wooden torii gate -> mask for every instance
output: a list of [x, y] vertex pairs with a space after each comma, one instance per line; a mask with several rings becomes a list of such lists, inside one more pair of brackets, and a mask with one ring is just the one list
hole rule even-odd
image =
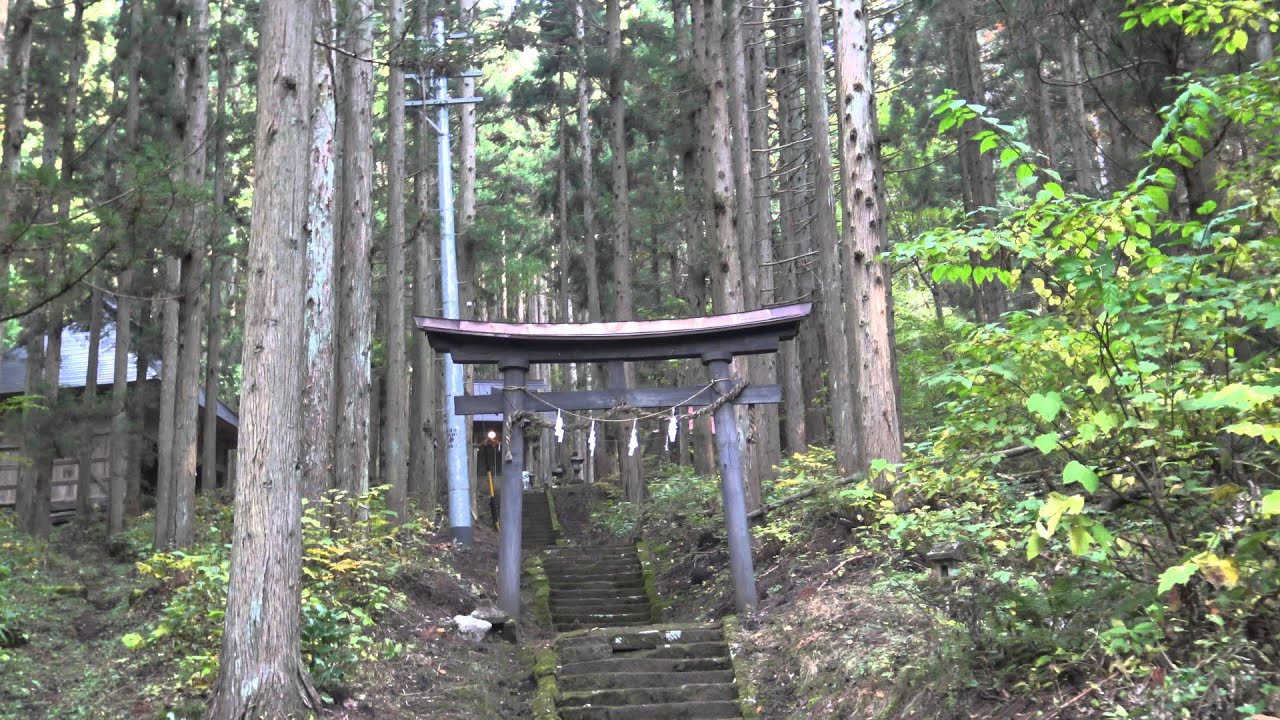
[[[812, 308], [808, 302], [752, 311], [674, 320], [544, 324], [493, 323], [431, 317], [414, 318], [435, 351], [449, 353], [456, 364], [497, 364], [503, 375], [502, 395], [456, 397], [453, 413], [465, 415], [501, 412], [507, 421], [523, 410], [542, 411], [557, 409], [577, 411], [606, 410], [625, 404], [636, 409], [710, 405], [732, 389], [730, 363], [735, 356], [776, 352], [781, 341], [791, 339]], [[777, 403], [782, 396], [778, 385], [748, 386], [730, 402], [722, 403], [714, 413], [722, 498], [738, 611], [745, 612], [756, 609], [757, 596], [744, 494], [741, 455], [733, 404]], [[533, 363], [621, 363], [698, 357], [708, 369], [712, 383], [704, 388], [637, 389], [617, 387], [608, 390], [536, 393], [525, 390], [526, 373]], [[500, 518], [499, 606], [513, 618], [519, 618], [520, 603], [523, 431], [509, 431], [503, 464]], [[621, 372], [610, 372], [610, 377], [622, 377]]]

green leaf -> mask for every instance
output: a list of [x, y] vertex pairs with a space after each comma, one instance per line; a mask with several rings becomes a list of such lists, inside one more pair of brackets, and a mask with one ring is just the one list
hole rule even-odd
[[1092, 493], [1096, 491], [1099, 485], [1099, 478], [1095, 471], [1088, 467], [1074, 460], [1067, 464], [1063, 471], [1063, 479], [1065, 484], [1080, 483], [1088, 492]]
[[141, 647], [145, 644], [145, 640], [142, 635], [135, 633], [130, 633], [121, 637], [121, 641], [129, 650], [135, 650]]
[[1167, 568], [1159, 577], [1159, 582], [1156, 594], [1161, 595], [1169, 591], [1175, 586], [1183, 585], [1193, 577], [1197, 570], [1197, 565], [1193, 562], [1187, 562]]
[[1085, 555], [1093, 541], [1093, 539], [1086, 528], [1079, 524], [1075, 524], [1070, 527], [1068, 532], [1070, 548], [1072, 553], [1077, 556]]
[[1090, 419], [1092, 423], [1096, 426], [1099, 433], [1107, 434], [1119, 426], [1119, 421], [1116, 416], [1104, 410], [1099, 410], [1092, 415]]
[[1065, 195], [1063, 188], [1057, 182], [1046, 182], [1043, 188], [1052, 195], [1056, 199], [1060, 200], [1064, 199]]
[[1032, 444], [1044, 454], [1050, 454], [1057, 446], [1059, 439], [1059, 434], [1055, 432], [1051, 432], [1037, 436], [1034, 440]]
[[1150, 198], [1157, 208], [1164, 212], [1168, 212], [1170, 208], [1169, 204], [1168, 193], [1164, 188], [1156, 185], [1150, 185], [1144, 191], [1145, 195]]
[[1264, 516], [1268, 517], [1276, 515], [1280, 515], [1280, 490], [1273, 490], [1263, 496], [1260, 507], [1260, 513]]
[[1037, 415], [1046, 422], [1053, 422], [1063, 407], [1061, 395], [1056, 390], [1044, 394], [1034, 393], [1026, 401], [1026, 408]]
[[1242, 50], [1246, 48], [1248, 44], [1248, 35], [1244, 29], [1236, 28], [1232, 36], [1231, 45], [1237, 50]]
[[1262, 386], [1231, 383], [1216, 391], [1210, 392], [1193, 399], [1183, 401], [1182, 406], [1189, 410], [1212, 410], [1228, 408], [1241, 411], [1246, 411], [1270, 401], [1280, 395], [1280, 386]]
[[1035, 178], [1035, 172], [1033, 166], [1024, 163], [1017, 166], [1015, 172], [1017, 180], [1020, 186], [1025, 186], [1034, 182]]
[[1110, 385], [1110, 380], [1106, 376], [1095, 374], [1088, 379], [1087, 384], [1093, 389], [1095, 393], [1100, 394]]
[[1259, 438], [1268, 443], [1280, 444], [1280, 425], [1253, 423], [1246, 422], [1233, 424], [1223, 428], [1227, 432], [1243, 436]]
[[1042, 552], [1044, 547], [1045, 541], [1040, 535], [1033, 531], [1028, 540], [1026, 555], [1028, 560], [1032, 560], [1039, 556]]
[[1000, 164], [1007, 168], [1021, 156], [1016, 149], [1011, 147], [1007, 147], [1001, 151], [1000, 158]]

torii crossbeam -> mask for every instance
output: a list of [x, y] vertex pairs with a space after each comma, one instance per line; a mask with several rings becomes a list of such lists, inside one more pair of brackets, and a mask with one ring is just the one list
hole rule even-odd
[[[791, 339], [812, 308], [809, 302], [738, 313], [672, 320], [594, 323], [526, 324], [482, 322], [431, 317], [414, 318], [435, 351], [449, 353], [456, 364], [497, 364], [503, 375], [503, 395], [457, 397], [452, 413], [466, 415], [501, 412], [507, 418], [523, 410], [602, 410], [625, 404], [634, 408], [708, 405], [731, 390], [730, 363], [735, 356], [776, 352], [781, 341]], [[534, 393], [524, 390], [527, 371], [533, 363], [617, 363], [698, 357], [708, 369], [714, 387], [703, 388], [645, 389], [618, 388], [601, 391]], [[779, 403], [781, 395], [778, 385], [748, 386], [739, 396], [717, 408], [714, 414], [722, 496], [737, 606], [741, 613], [755, 609], [757, 596], [745, 504], [741, 456], [733, 404]], [[499, 570], [499, 606], [513, 618], [519, 618], [520, 599], [523, 433], [512, 432], [503, 466]]]

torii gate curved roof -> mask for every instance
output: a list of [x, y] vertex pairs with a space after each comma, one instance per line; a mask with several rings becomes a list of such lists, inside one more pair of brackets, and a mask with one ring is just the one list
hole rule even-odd
[[811, 313], [812, 303], [799, 303], [751, 311], [671, 320], [629, 321], [590, 323], [502, 323], [415, 316], [416, 325], [425, 332], [432, 349], [450, 354], [455, 363], [496, 363], [515, 358], [534, 363], [635, 361], [701, 357], [709, 353], [740, 355], [775, 352], [780, 341], [794, 338], [800, 323]]

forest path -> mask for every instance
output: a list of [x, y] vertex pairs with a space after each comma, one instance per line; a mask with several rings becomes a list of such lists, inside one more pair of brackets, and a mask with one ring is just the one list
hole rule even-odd
[[[553, 646], [557, 655], [556, 682], [559, 693], [555, 703], [561, 720], [703, 719], [714, 720], [742, 717], [731, 657], [722, 626], [715, 624], [656, 624], [656, 609], [646, 587], [643, 569], [635, 545], [553, 546], [542, 549], [543, 565], [549, 582], [551, 618], [559, 634]], [[530, 536], [530, 526], [525, 526], [526, 539]]]

